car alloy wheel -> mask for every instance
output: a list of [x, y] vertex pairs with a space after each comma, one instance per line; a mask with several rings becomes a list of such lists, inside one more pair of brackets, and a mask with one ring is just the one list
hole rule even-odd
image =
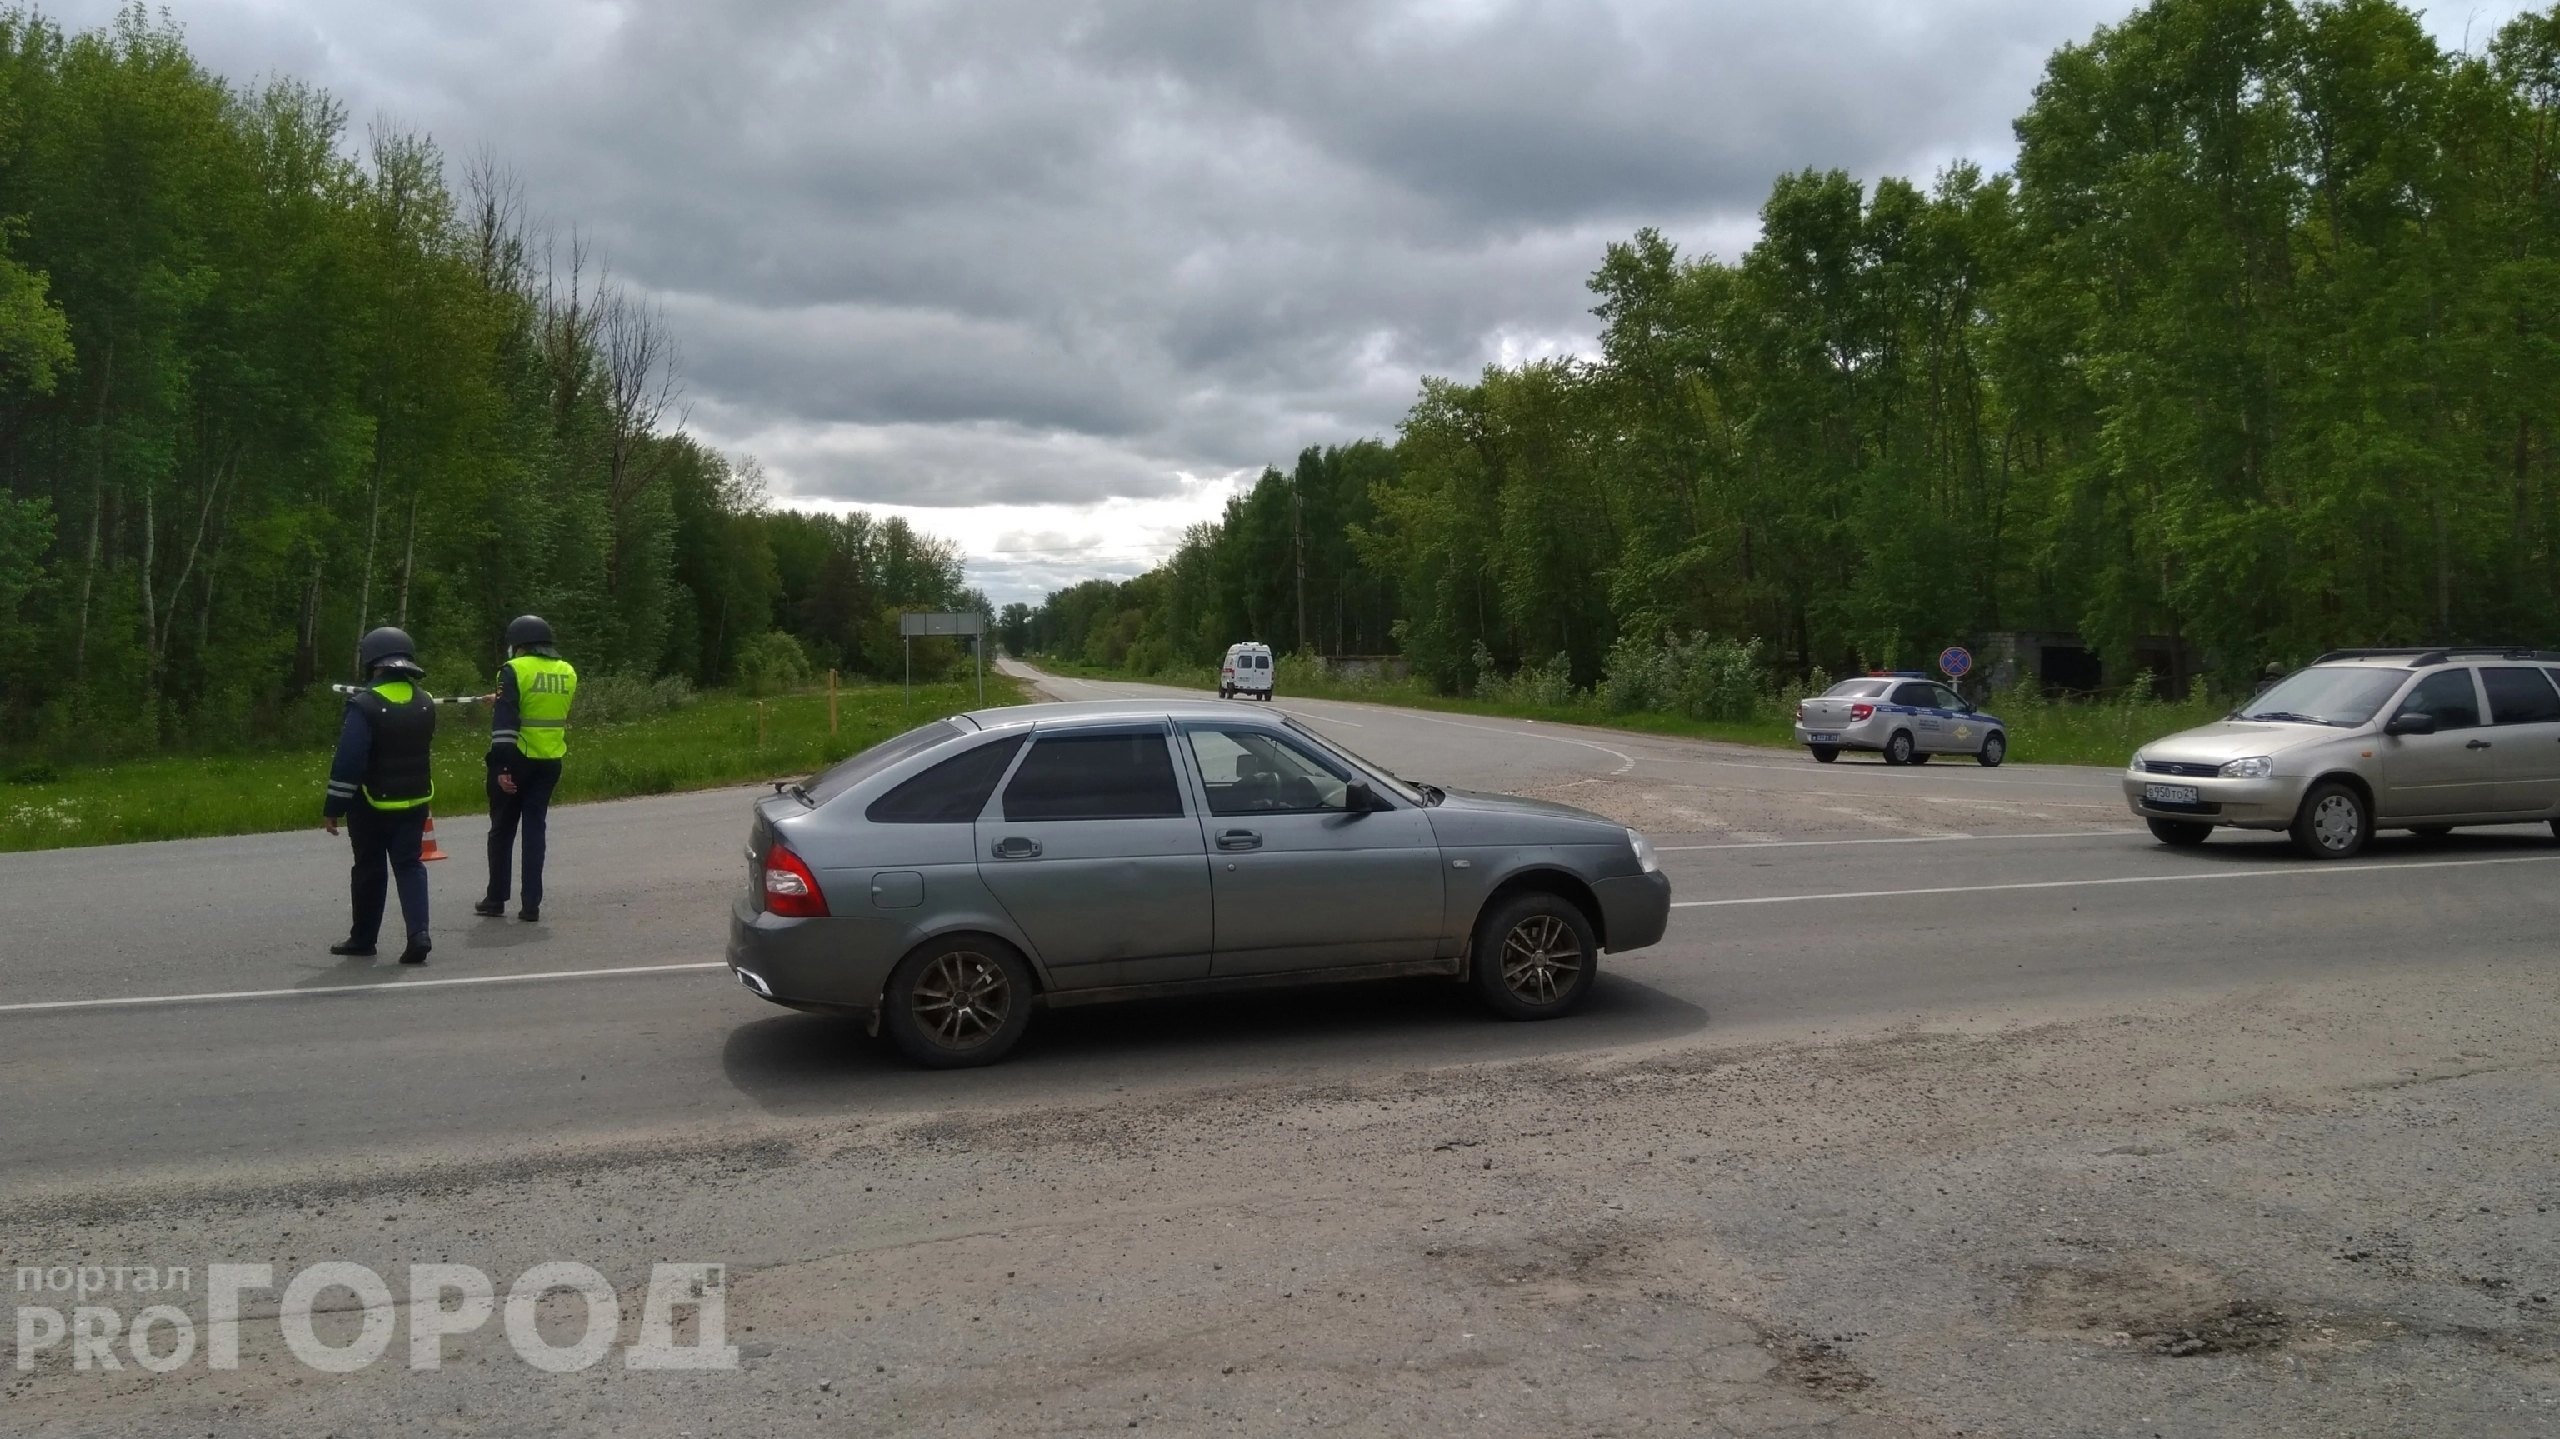
[[910, 1007], [920, 1031], [940, 1045], [962, 1052], [985, 1044], [1009, 1018], [1014, 997], [1011, 983], [1001, 968], [986, 956], [966, 950], [941, 954], [929, 962], [911, 990]]
[[1985, 767], [1996, 767], [2004, 762], [2006, 747], [2005, 736], [1997, 731], [1993, 731], [1985, 740], [1978, 757], [1979, 763]]
[[1899, 766], [1910, 764], [1916, 752], [1913, 739], [1907, 731], [1899, 731], [1890, 737], [1884, 751], [1885, 762], [1890, 765]]
[[979, 935], [957, 935], [930, 942], [907, 955], [892, 973], [882, 996], [881, 1030], [911, 1061], [930, 1068], [957, 1068], [995, 1063], [1011, 1050], [1028, 1027], [1035, 983], [1026, 961], [1001, 941]]
[[1471, 983], [1484, 1003], [1498, 1013], [1514, 1020], [1541, 1020], [1568, 1014], [1585, 1000], [1597, 978], [1599, 941], [1590, 919], [1576, 903], [1550, 891], [1534, 890], [1515, 893], [1492, 904], [1480, 915], [1471, 943]]
[[1525, 1003], [1538, 1006], [1551, 1005], [1572, 988], [1584, 964], [1580, 945], [1559, 917], [1549, 914], [1536, 914], [1522, 920], [1505, 936], [1500, 961], [1504, 986]]

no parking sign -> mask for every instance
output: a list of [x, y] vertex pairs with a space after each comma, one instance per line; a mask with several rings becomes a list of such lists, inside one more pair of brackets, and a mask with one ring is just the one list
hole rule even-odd
[[1968, 650], [1960, 646], [1951, 646], [1942, 651], [1938, 659], [1941, 670], [1951, 680], [1959, 680], [1969, 673], [1974, 664]]

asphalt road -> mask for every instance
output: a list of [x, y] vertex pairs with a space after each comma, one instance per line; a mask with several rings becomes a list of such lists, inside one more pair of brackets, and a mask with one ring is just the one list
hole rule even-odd
[[[504, 1276], [540, 1260], [592, 1261], [623, 1285], [664, 1259], [731, 1264], [736, 1372], [537, 1375], [484, 1333], [433, 1374], [387, 1364], [323, 1385], [281, 1349], [270, 1303], [240, 1371], [105, 1372], [0, 1346], [0, 1409], [30, 1434], [1163, 1432], [1892, 1434], [2549, 1433], [2560, 1423], [2559, 994], [2551, 966], [2560, 848], [2545, 827], [2381, 840], [2357, 863], [2317, 865], [2258, 835], [2170, 852], [2129, 821], [2111, 771], [1939, 762], [1915, 769], [1601, 731], [1283, 698], [1279, 705], [1401, 775], [1574, 802], [1644, 828], [1660, 848], [1679, 906], [1659, 947], [1609, 958], [1588, 1009], [1548, 1025], [1497, 1024], [1436, 983], [1045, 1014], [1006, 1065], [950, 1075], [909, 1070], [847, 1023], [774, 1009], [734, 985], [718, 961], [752, 788], [558, 810], [544, 924], [474, 919], [482, 823], [442, 825], [433, 963], [339, 962], [345, 848], [320, 832], [0, 856], [0, 1273], [70, 1263], [467, 1262]], [[1151, 692], [1142, 687], [1047, 680], [1065, 698]]]
[[[2508, 902], [2560, 880], [2560, 848], [2542, 828], [2382, 840], [2357, 864], [2314, 866], [2258, 836], [2172, 853], [2129, 826], [2110, 772], [2043, 766], [1816, 764], [1783, 752], [1360, 705], [1282, 700], [1280, 705], [1393, 771], [1446, 784], [1559, 797], [1642, 825], [1662, 850], [1679, 908], [1660, 947], [1610, 959], [1592, 1011], [1566, 1025], [1492, 1026], [1432, 990], [1177, 1004], [1047, 1015], [1017, 1060], [987, 1072], [929, 1076], [904, 1069], [849, 1025], [774, 1009], [737, 988], [717, 963], [752, 789], [563, 808], [555, 816], [545, 922], [475, 919], [484, 826], [467, 818], [438, 827], [452, 858], [432, 867], [439, 947], [425, 970], [331, 959], [324, 947], [343, 933], [342, 845], [312, 832], [0, 856], [0, 910], [11, 917], [0, 973], [0, 1085], [17, 1096], [1, 1191], [92, 1187], [121, 1175], [321, 1160], [340, 1153], [473, 1152], [511, 1140], [645, 1133], [756, 1116], [910, 1109], [1615, 1048], [1689, 1036], [1765, 1040], [1875, 1017], [1982, 1014], [2210, 991], [2407, 964], [2412, 956], [2521, 957], [2548, 953], [2549, 913]], [[1141, 686], [1053, 680], [1067, 697], [1163, 693]]]

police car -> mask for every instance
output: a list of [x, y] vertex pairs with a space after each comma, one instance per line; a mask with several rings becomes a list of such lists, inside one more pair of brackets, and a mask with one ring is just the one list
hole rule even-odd
[[1820, 763], [1833, 763], [1844, 750], [1878, 752], [1891, 765], [1917, 765], [1937, 754], [1967, 755], [1987, 767], [2002, 764], [2006, 751], [2005, 722], [1978, 710], [1954, 691], [1919, 672], [1882, 672], [1839, 682], [1821, 695], [1805, 699], [1795, 710], [1795, 737]]

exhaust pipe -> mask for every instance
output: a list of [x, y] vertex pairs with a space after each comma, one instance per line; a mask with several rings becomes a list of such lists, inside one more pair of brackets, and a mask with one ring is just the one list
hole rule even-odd
[[742, 968], [734, 970], [740, 983], [762, 998], [773, 999], [773, 993], [768, 983], [752, 971]]

